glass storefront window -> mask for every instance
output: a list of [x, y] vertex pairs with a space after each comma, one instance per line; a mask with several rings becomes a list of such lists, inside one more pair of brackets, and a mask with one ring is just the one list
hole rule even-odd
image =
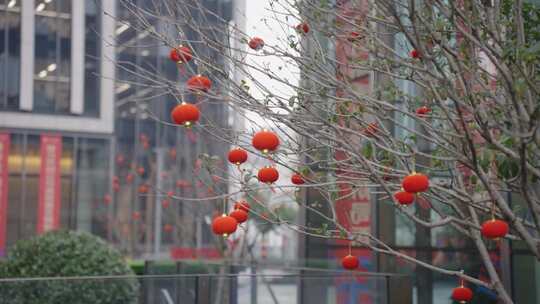
[[70, 106], [70, 78], [71, 56], [71, 1], [66, 0], [62, 1], [36, 1], [35, 20], [35, 48], [34, 103], [34, 111], [42, 113], [68, 113]]
[[21, 23], [20, 12], [20, 0], [0, 0], [0, 110], [17, 110], [19, 105], [20, 58]]
[[92, 1], [85, 1], [85, 61], [84, 65], [85, 69], [84, 88], [85, 95], [84, 108], [84, 115], [94, 117], [98, 117], [100, 113], [100, 107], [99, 84], [100, 78], [99, 74], [100, 70], [99, 63], [100, 65], [100, 48], [101, 38], [99, 34], [100, 32], [100, 24], [101, 20], [99, 12], [99, 7], [101, 7], [101, 1], [97, 0]]

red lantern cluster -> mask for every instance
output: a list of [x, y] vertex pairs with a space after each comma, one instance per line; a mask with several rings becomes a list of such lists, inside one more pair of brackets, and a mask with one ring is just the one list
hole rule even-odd
[[481, 229], [481, 234], [485, 237], [489, 239], [499, 239], [504, 237], [508, 234], [509, 230], [509, 226], [508, 223], [502, 220], [495, 219], [491, 219], [483, 223]]
[[236, 221], [240, 224], [245, 222], [248, 218], [248, 213], [245, 211], [241, 209], [235, 209], [228, 215], [236, 219]]
[[461, 286], [454, 288], [451, 296], [453, 300], [458, 302], [461, 303], [466, 303], [472, 300], [473, 296], [473, 294], [472, 290], [462, 285]]
[[253, 37], [249, 42], [248, 44], [250, 48], [256, 51], [261, 50], [264, 46], [265, 44], [263, 39], [258, 37]]
[[309, 23], [303, 22], [296, 26], [296, 31], [299, 33], [305, 34], [309, 33], [310, 29], [310, 28], [308, 24]]
[[358, 268], [359, 264], [359, 260], [357, 257], [350, 254], [342, 258], [341, 263], [343, 268], [349, 270], [353, 270]]
[[420, 117], [422, 117], [428, 114], [431, 110], [431, 109], [426, 106], [423, 106], [421, 107], [416, 110], [416, 114]]
[[258, 172], [258, 180], [261, 182], [270, 184], [273, 183], [279, 179], [279, 173], [277, 169], [273, 167], [269, 166], [268, 166], [261, 168]]
[[248, 154], [247, 151], [241, 148], [236, 148], [229, 151], [228, 158], [229, 162], [236, 165], [240, 165], [245, 162], [246, 162], [248, 158]]
[[429, 187], [429, 180], [427, 176], [420, 173], [412, 173], [404, 178], [402, 182], [402, 188], [407, 192], [411, 193], [426, 192]]
[[178, 63], [178, 64], [185, 63], [191, 61], [193, 57], [192, 52], [190, 48], [186, 46], [179, 46], [179, 47], [171, 49], [169, 56], [172, 61]]
[[394, 198], [398, 201], [399, 204], [404, 205], [409, 205], [413, 203], [415, 198], [415, 195], [412, 193], [404, 191], [399, 191], [394, 194]]
[[418, 50], [414, 49], [410, 51], [410, 57], [414, 59], [417, 59], [421, 57], [420, 52]]
[[200, 116], [200, 112], [196, 105], [183, 102], [178, 105], [173, 109], [171, 113], [171, 117], [174, 123], [188, 127], [197, 122]]
[[201, 92], [207, 92], [211, 89], [212, 85], [212, 81], [208, 78], [204, 76], [200, 75], [196, 75], [188, 79], [187, 84], [188, 89], [192, 91]]
[[248, 213], [250, 209], [250, 204], [245, 201], [239, 201], [234, 204], [234, 209], [239, 209], [245, 211], [247, 213]]
[[269, 152], [274, 151], [279, 147], [280, 141], [278, 137], [274, 132], [266, 130], [256, 132], [252, 139], [252, 144], [256, 149], [261, 151], [265, 154]]
[[223, 214], [223, 215], [215, 218], [212, 223], [212, 230], [215, 234], [222, 235], [225, 237], [235, 232], [237, 228], [238, 225], [238, 221], [233, 217]]
[[301, 185], [305, 183], [304, 179], [303, 178], [300, 174], [293, 174], [291, 177], [291, 182], [296, 185]]

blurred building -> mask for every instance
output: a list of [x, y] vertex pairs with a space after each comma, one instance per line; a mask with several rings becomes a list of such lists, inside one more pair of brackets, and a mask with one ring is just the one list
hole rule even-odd
[[[184, 84], [187, 77], [198, 71], [195, 64], [178, 67], [168, 59], [170, 46], [159, 42], [148, 33], [153, 30], [165, 32], [173, 45], [183, 39], [195, 41], [198, 33], [186, 29], [186, 37], [175, 36], [175, 28], [150, 17], [148, 31], [133, 30], [138, 21], [120, 1], [22, 0], [0, 0], [0, 257], [17, 241], [49, 230], [62, 228], [86, 231], [102, 236], [131, 257], [163, 256], [180, 258], [216, 254], [209, 247], [211, 236], [207, 227], [216, 204], [212, 201], [194, 203], [168, 199], [165, 193], [195, 198], [226, 191], [226, 168], [210, 175], [205, 168], [209, 161], [219, 163], [229, 147], [215, 138], [219, 133], [203, 132], [202, 128], [187, 129], [168, 125], [170, 109], [181, 100], [167, 86]], [[213, 124], [215, 130], [225, 130], [229, 122], [229, 114], [223, 103], [207, 99], [202, 106], [202, 124]], [[235, 1], [203, 1], [204, 5], [224, 19], [207, 19], [217, 25], [231, 20]], [[202, 44], [193, 44], [194, 51], [208, 58], [215, 58], [215, 65], [225, 65], [219, 53], [203, 49]], [[151, 8], [153, 1], [128, 1], [144, 8]], [[227, 89], [214, 80], [213, 91], [223, 94]], [[156, 85], [157, 79], [166, 79], [170, 82]], [[198, 96], [183, 96], [194, 102]]]

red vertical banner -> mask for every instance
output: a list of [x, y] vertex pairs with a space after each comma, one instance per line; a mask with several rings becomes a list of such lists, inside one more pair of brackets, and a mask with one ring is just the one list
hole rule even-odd
[[62, 151], [62, 138], [58, 135], [42, 135], [40, 145], [41, 161], [39, 187], [38, 225], [37, 230], [38, 234], [59, 228], [60, 224], [61, 187], [60, 182], [61, 173], [60, 162]]
[[6, 236], [7, 228], [8, 206], [8, 180], [9, 176], [8, 171], [8, 161], [10, 146], [10, 135], [5, 133], [0, 133], [0, 256], [5, 256]]

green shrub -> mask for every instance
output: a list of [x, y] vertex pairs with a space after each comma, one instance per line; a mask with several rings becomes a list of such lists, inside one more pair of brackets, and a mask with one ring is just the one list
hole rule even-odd
[[[63, 304], [67, 303], [90, 304], [129, 304], [137, 302], [137, 293], [139, 286], [134, 274], [118, 251], [112, 248], [102, 240], [90, 234], [68, 231], [57, 231], [48, 233], [26, 240], [21, 240], [10, 250], [7, 262], [0, 266], [0, 278], [52, 278], [47, 280], [30, 280], [10, 282], [0, 282], [0, 303], [29, 304]], [[130, 276], [126, 278], [92, 279], [80, 279], [72, 278], [83, 276]], [[71, 277], [68, 279], [56, 279], [52, 277]]]

